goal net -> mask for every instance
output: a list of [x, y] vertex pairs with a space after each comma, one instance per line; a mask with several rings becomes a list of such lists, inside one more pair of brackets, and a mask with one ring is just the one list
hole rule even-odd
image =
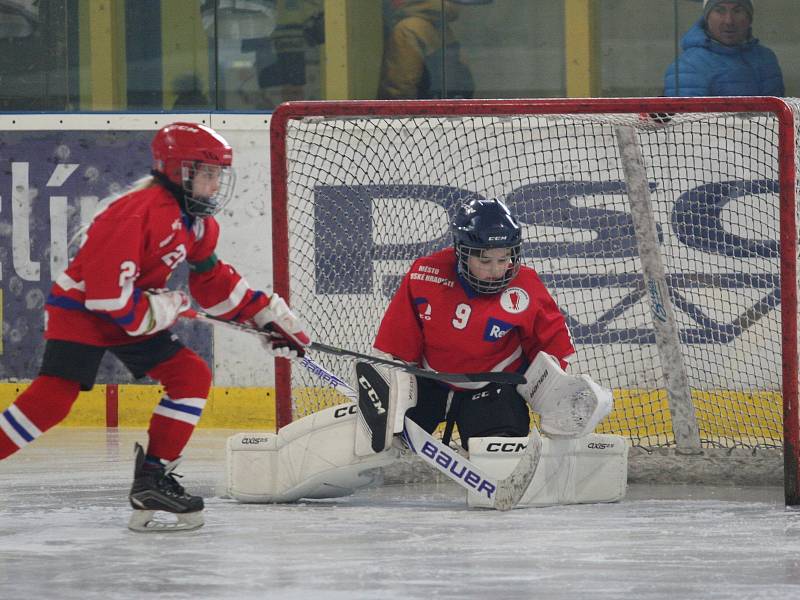
[[[314, 340], [369, 354], [385, 307], [413, 259], [452, 244], [448, 224], [457, 207], [472, 198], [502, 198], [523, 226], [523, 260], [537, 271], [564, 313], [578, 351], [569, 371], [587, 374], [614, 391], [615, 409], [597, 431], [623, 435], [644, 454], [705, 457], [718, 453], [750, 462], [760, 454], [780, 456], [786, 441], [787, 502], [796, 470], [797, 422], [796, 132], [800, 101], [768, 98], [353, 102], [307, 102], [282, 105], [272, 117], [274, 287], [307, 323]], [[276, 361], [278, 425], [345, 399], [300, 365]], [[314, 359], [344, 379], [350, 376], [352, 361], [319, 354]]]

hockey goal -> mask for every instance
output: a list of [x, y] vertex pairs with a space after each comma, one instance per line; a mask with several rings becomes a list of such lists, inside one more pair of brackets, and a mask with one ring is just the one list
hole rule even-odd
[[[448, 222], [457, 206], [474, 197], [501, 197], [524, 226], [524, 262], [536, 269], [564, 312], [578, 351], [570, 371], [588, 374], [614, 391], [615, 409], [599, 430], [626, 435], [643, 455], [679, 457], [675, 467], [680, 472], [715, 455], [730, 459], [722, 475], [736, 481], [748, 464], [763, 474], [760, 458], [773, 456], [784, 473], [787, 505], [798, 504], [797, 203], [797, 129], [800, 101], [769, 98], [634, 99], [299, 102], [280, 106], [271, 120], [274, 287], [307, 322], [314, 339], [368, 354], [384, 309], [412, 259], [451, 244]], [[303, 368], [276, 361], [277, 420], [280, 425], [343, 399]], [[322, 354], [314, 358], [342, 377], [350, 376], [351, 362]]]

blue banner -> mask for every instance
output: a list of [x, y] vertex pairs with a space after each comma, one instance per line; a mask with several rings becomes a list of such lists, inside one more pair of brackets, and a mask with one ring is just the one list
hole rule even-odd
[[[31, 379], [37, 375], [43, 349], [44, 303], [52, 283], [76, 251], [81, 224], [89, 222], [99, 200], [118, 193], [134, 181], [146, 175], [150, 168], [150, 141], [154, 132], [140, 131], [5, 131], [0, 146], [0, 158], [4, 167], [0, 173], [0, 287], [2, 291], [3, 331], [0, 358], [0, 379]], [[178, 324], [175, 329], [185, 344], [199, 353], [213, 365], [211, 335], [206, 324]], [[127, 370], [108, 354], [101, 365], [97, 383], [123, 383], [134, 381]], [[173, 279], [177, 285], [185, 287], [187, 272], [184, 265]]]
[[[656, 237], [663, 243], [667, 226], [676, 240], [689, 251], [707, 258], [699, 264], [706, 272], [667, 273], [667, 282], [673, 304], [694, 326], [681, 328], [680, 335], [685, 344], [723, 344], [731, 341], [780, 304], [779, 254], [778, 239], [748, 239], [727, 230], [722, 214], [729, 202], [742, 197], [778, 194], [778, 182], [766, 179], [704, 183], [682, 193], [673, 200], [668, 223], [656, 223]], [[451, 219], [458, 206], [481, 195], [465, 189], [435, 185], [370, 184], [366, 185], [316, 186], [314, 203], [315, 293], [322, 295], [351, 294], [372, 294], [375, 262], [391, 260], [409, 261], [452, 244], [451, 234], [445, 230], [439, 238], [411, 243], [378, 243], [373, 234], [373, 206], [378, 199], [398, 199], [409, 205], [439, 204]], [[570, 229], [591, 233], [589, 241], [524, 241], [521, 254], [533, 266], [543, 259], [602, 259], [609, 267], [619, 260], [639, 256], [632, 217], [627, 211], [583, 206], [581, 199], [597, 195], [622, 197], [619, 206], [625, 209], [626, 184], [621, 180], [604, 181], [545, 181], [523, 184], [506, 195], [504, 201], [523, 225]], [[655, 344], [655, 335], [651, 327], [612, 327], [613, 321], [649, 294], [640, 272], [620, 272], [610, 268], [597, 274], [581, 268], [572, 273], [538, 273], [547, 287], [554, 291], [561, 289], [612, 288], [628, 290], [616, 304], [587, 324], [561, 306], [577, 344]], [[700, 288], [724, 290], [749, 289], [758, 291], [757, 299], [735, 312], [732, 306], [727, 322], [710, 317], [705, 308], [692, 303], [687, 293]], [[774, 270], [767, 272], [744, 268], [742, 272], [722, 271], [714, 267], [714, 256], [724, 259], [767, 258]], [[380, 291], [387, 299], [393, 295], [402, 275], [384, 275]], [[650, 183], [651, 191], [657, 190], [657, 184]], [[336, 218], [347, 213], [348, 219]]]

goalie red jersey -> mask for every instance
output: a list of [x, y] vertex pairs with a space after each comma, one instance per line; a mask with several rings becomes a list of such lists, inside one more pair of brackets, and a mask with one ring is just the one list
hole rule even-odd
[[166, 287], [168, 279], [179, 264], [187, 260], [191, 268], [189, 284], [191, 294], [207, 312], [225, 319], [247, 319], [268, 304], [267, 295], [252, 290], [234, 268], [218, 259], [214, 253], [219, 234], [219, 225], [213, 217], [192, 218], [183, 213], [172, 194], [161, 185], [153, 185], [128, 194], [113, 202], [95, 218], [87, 232], [86, 239], [76, 256], [55, 282], [47, 302], [46, 338], [71, 341], [100, 346], [109, 346], [132, 343], [132, 337], [146, 334], [148, 303], [144, 291]]
[[449, 372], [522, 371], [541, 350], [557, 357], [565, 368], [567, 358], [575, 352], [566, 323], [555, 302], [533, 269], [522, 266], [504, 290], [494, 294], [477, 294], [463, 279], [457, 271], [456, 251], [450, 248], [416, 260], [403, 280], [384, 316], [374, 344], [375, 348], [401, 359], [436, 370]]

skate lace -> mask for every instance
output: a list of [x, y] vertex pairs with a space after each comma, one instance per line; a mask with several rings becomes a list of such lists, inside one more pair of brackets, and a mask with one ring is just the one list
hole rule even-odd
[[180, 462], [180, 458], [168, 463], [164, 466], [164, 470], [158, 485], [168, 492], [180, 496], [185, 495], [185, 490], [177, 480], [177, 478], [182, 478], [182, 475], [175, 473], [174, 470]]

